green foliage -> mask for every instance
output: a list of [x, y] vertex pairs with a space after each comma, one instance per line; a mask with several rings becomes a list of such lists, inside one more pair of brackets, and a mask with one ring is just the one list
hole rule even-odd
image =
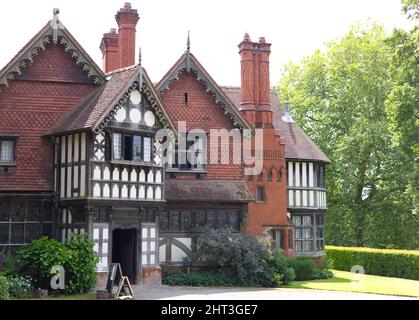
[[315, 272], [314, 272], [312, 280], [329, 279], [334, 277], [333, 272], [331, 271], [327, 268], [322, 269], [316, 268], [315, 267]]
[[9, 287], [9, 293], [10, 297], [17, 298], [25, 298], [32, 297], [34, 294], [34, 287], [32, 283], [32, 279], [30, 277], [26, 276], [27, 277], [17, 275], [17, 276], [12, 277], [8, 277], [7, 279]]
[[272, 271], [273, 281], [277, 286], [283, 284], [287, 285], [288, 284], [296, 279], [296, 275], [294, 270], [289, 264], [289, 260], [282, 254], [281, 250], [275, 249], [271, 251], [271, 257], [268, 261], [268, 265], [270, 266]]
[[309, 258], [296, 258], [289, 261], [289, 265], [294, 269], [297, 281], [311, 280], [313, 279], [316, 272], [316, 267], [313, 261], [313, 259]]
[[13, 276], [17, 274], [18, 274], [22, 267], [22, 265], [19, 259], [17, 254], [7, 254], [6, 253], [3, 267], [1, 269], [1, 273], [7, 277]]
[[318, 50], [298, 63], [285, 65], [278, 91], [282, 101], [290, 102], [292, 117], [302, 128], [333, 161], [327, 168], [327, 183], [328, 209], [326, 213], [325, 237], [328, 244], [351, 246], [366, 246], [382, 248], [419, 248], [419, 215], [412, 214], [412, 209], [417, 202], [417, 192], [419, 176], [418, 154], [413, 151], [418, 149], [418, 88], [419, 70], [416, 59], [418, 38], [417, 31], [406, 34], [400, 32], [391, 43], [379, 24], [353, 26], [341, 39], [328, 43], [323, 51]]
[[98, 260], [97, 256], [93, 250], [93, 243], [84, 235], [77, 235], [73, 234], [68, 242], [62, 244], [54, 240], [49, 239], [46, 237], [32, 241], [31, 244], [20, 249], [18, 253], [19, 259], [22, 264], [20, 273], [30, 276], [34, 281], [36, 287], [45, 288], [49, 288], [51, 279], [51, 267], [58, 265], [64, 266], [65, 274], [65, 293], [83, 293], [88, 291], [94, 284], [96, 277], [95, 268]]
[[65, 266], [66, 262], [69, 258], [69, 253], [63, 245], [55, 240], [49, 239], [47, 237], [43, 237], [33, 241], [28, 245], [21, 248], [18, 253], [19, 261], [22, 265], [20, 272], [31, 277], [34, 281], [35, 286], [41, 288], [49, 288], [50, 282], [52, 276], [50, 272], [52, 267], [56, 265], [60, 265]]
[[269, 287], [274, 285], [272, 281], [272, 274], [267, 262], [268, 256], [269, 258], [267, 247], [255, 237], [248, 235], [242, 235], [235, 233], [230, 229], [224, 229], [216, 230], [207, 228], [199, 239], [198, 246], [198, 250], [192, 254], [193, 262], [204, 263], [224, 272], [228, 276], [236, 280], [237, 284]]
[[0, 276], [0, 300], [4, 300], [9, 299], [9, 285], [6, 277], [1, 275]]
[[419, 18], [419, 0], [401, 0], [402, 4], [402, 11], [406, 14], [407, 14], [408, 19], [410, 19], [414, 20]]
[[96, 274], [95, 269], [99, 259], [93, 249], [94, 243], [88, 239], [86, 235], [80, 235], [74, 234], [69, 238], [71, 239], [64, 244], [65, 249], [67, 249], [69, 253], [65, 266], [66, 274], [66, 292], [71, 293], [85, 293], [95, 284], [96, 278]]
[[359, 265], [363, 267], [366, 274], [419, 280], [419, 251], [415, 250], [399, 250], [379, 249], [367, 248], [326, 246], [326, 250], [327, 256], [333, 259], [334, 263], [334, 268], [338, 270], [350, 271], [353, 266]]
[[236, 280], [232, 278], [221, 272], [211, 271], [207, 271], [193, 272], [187, 273], [183, 272], [178, 268], [170, 268], [165, 271], [163, 276], [162, 283], [166, 285], [194, 286], [208, 287], [215, 286], [237, 286]]

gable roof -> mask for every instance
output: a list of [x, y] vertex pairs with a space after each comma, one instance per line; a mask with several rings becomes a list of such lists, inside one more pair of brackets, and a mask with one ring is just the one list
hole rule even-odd
[[205, 85], [206, 91], [214, 97], [216, 103], [222, 106], [224, 112], [233, 122], [234, 126], [238, 127], [240, 130], [245, 129], [251, 130], [251, 126], [249, 124], [242, 116], [230, 99], [200, 63], [194, 55], [187, 50], [176, 62], [156, 85], [156, 88], [159, 93], [163, 93], [170, 88], [171, 84], [178, 79], [181, 74], [191, 72], [196, 75], [197, 79]]
[[[270, 101], [272, 106], [274, 126], [281, 137], [285, 142], [285, 155], [287, 159], [291, 159], [312, 160], [330, 163], [331, 161], [315, 144], [303, 131], [295, 122], [284, 121], [285, 114], [278, 96], [274, 88], [270, 93]], [[236, 106], [239, 106], [241, 97], [240, 87], [226, 87], [222, 87], [223, 91], [229, 96]]]
[[[9, 84], [16, 76], [21, 74], [23, 69], [28, 65], [28, 62], [33, 62], [34, 58], [41, 50], [45, 50], [45, 46], [52, 41], [54, 31], [51, 25], [51, 21], [48, 21], [46, 25], [15, 55], [10, 62], [0, 70], [0, 91], [5, 87], [9, 86]], [[104, 74], [94, 61], [65, 27], [61, 22], [60, 27], [57, 31], [57, 43], [63, 47], [65, 51], [69, 53], [75, 59], [75, 63], [82, 66], [83, 70], [87, 73], [87, 77], [93, 80], [97, 84], [102, 84], [105, 80]]]
[[107, 81], [96, 90], [82, 100], [78, 106], [53, 129], [52, 133], [57, 134], [65, 132], [92, 128], [95, 133], [99, 133], [106, 127], [122, 104], [124, 104], [133, 90], [138, 90], [143, 93], [150, 104], [151, 108], [155, 111], [156, 117], [165, 128], [172, 130], [175, 136], [177, 135], [176, 129], [163, 107], [163, 105], [148, 76], [146, 70], [139, 65], [136, 65], [119, 69], [107, 74]]

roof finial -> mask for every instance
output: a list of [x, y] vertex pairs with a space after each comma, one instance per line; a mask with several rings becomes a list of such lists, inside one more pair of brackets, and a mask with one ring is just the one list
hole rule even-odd
[[190, 50], [190, 31], [188, 30], [187, 45], [187, 52], [191, 51]]
[[58, 31], [60, 23], [59, 19], [59, 15], [60, 11], [59, 8], [54, 8], [53, 11], [53, 18], [51, 22], [51, 26], [53, 30], [53, 43], [55, 43], [56, 44], [58, 40]]
[[141, 67], [142, 63], [142, 54], [141, 47], [139, 47], [139, 64]]

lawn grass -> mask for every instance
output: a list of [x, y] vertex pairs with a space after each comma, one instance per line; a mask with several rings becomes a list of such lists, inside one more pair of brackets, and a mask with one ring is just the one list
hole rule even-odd
[[96, 294], [92, 293], [84, 293], [86, 294], [82, 294], [62, 295], [50, 295], [46, 297], [41, 299], [42, 300], [96, 300]]
[[286, 287], [295, 288], [314, 289], [325, 290], [346, 291], [368, 293], [394, 295], [419, 297], [419, 281], [397, 278], [368, 275], [356, 274], [344, 271], [333, 270], [334, 277], [330, 279], [315, 280], [307, 281], [295, 281]]

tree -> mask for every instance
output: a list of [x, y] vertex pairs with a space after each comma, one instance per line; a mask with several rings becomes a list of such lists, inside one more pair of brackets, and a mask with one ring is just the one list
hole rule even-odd
[[419, 157], [419, 70], [418, 66], [419, 62], [419, 52], [418, 48], [419, 38], [419, 29], [417, 26], [408, 32], [403, 30], [396, 29], [386, 42], [391, 50], [393, 87], [386, 101], [386, 110], [389, 121], [390, 129], [393, 134], [393, 143], [402, 150], [412, 167], [409, 171], [409, 186], [408, 191], [413, 203], [417, 206], [419, 199], [419, 167], [417, 162]]
[[296, 121], [331, 158], [333, 162], [327, 169], [328, 193], [328, 210], [326, 214], [326, 235], [328, 244], [384, 247], [418, 247], [417, 232], [419, 226], [417, 217], [412, 215], [410, 198], [406, 191], [410, 177], [405, 172], [409, 171], [409, 157], [394, 141], [385, 105], [393, 89], [391, 48], [385, 42], [386, 36], [381, 25], [374, 24], [353, 26], [347, 34], [339, 40], [328, 43], [324, 52], [318, 50], [297, 64], [289, 64], [284, 68], [278, 91], [282, 101], [291, 102], [291, 113]]

